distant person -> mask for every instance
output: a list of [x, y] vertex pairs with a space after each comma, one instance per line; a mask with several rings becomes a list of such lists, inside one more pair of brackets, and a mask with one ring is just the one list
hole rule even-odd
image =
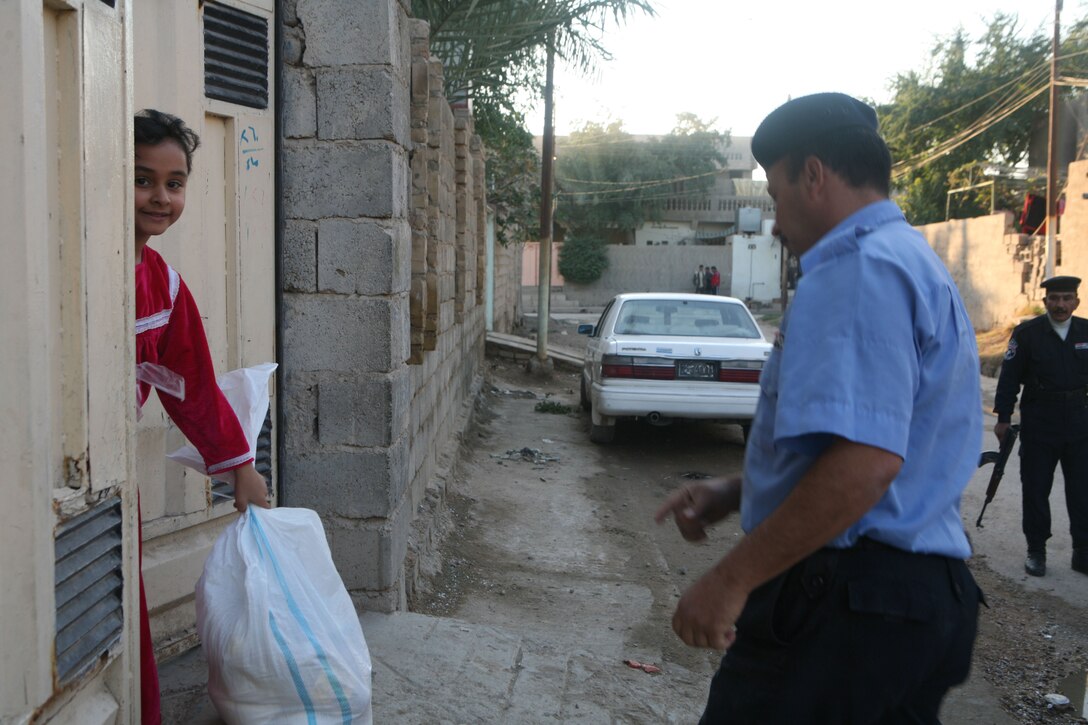
[[709, 289], [708, 292], [713, 295], [718, 295], [718, 292], [721, 281], [721, 276], [716, 266], [711, 266], [710, 273]]
[[1079, 304], [1078, 289], [1081, 279], [1071, 276], [1057, 276], [1044, 281], [1046, 313], [1018, 325], [1013, 331], [1000, 372], [993, 411], [999, 416], [993, 432], [1001, 442], [1007, 433], [1018, 394], [1023, 386], [1021, 401], [1020, 467], [1023, 506], [1022, 525], [1027, 545], [1025, 571], [1032, 576], [1040, 577], [1046, 574], [1046, 543], [1052, 533], [1049, 501], [1056, 465], [1061, 462], [1073, 549], [1071, 566], [1074, 571], [1088, 575], [1088, 320], [1072, 316]]
[[790, 254], [787, 261], [786, 282], [788, 290], [795, 290], [799, 274], [799, 265], [797, 257], [794, 255]]
[[693, 276], [693, 284], [696, 295], [702, 293], [706, 285], [707, 273], [703, 265], [700, 264], [695, 272]]
[[935, 723], [947, 689], [967, 679], [981, 594], [965, 564], [970, 552], [960, 513], [960, 496], [976, 469], [982, 425], [978, 356], [973, 328], [952, 278], [932, 249], [888, 198], [891, 159], [872, 108], [848, 96], [832, 93], [796, 98], [767, 115], [752, 139], [752, 153], [767, 173], [768, 191], [778, 207], [775, 233], [799, 259], [804, 272], [760, 379], [760, 398], [748, 445], [743, 476], [694, 482], [673, 493], [655, 514], [659, 522], [671, 515], [685, 539], [702, 540], [708, 526], [739, 510], [745, 536], [683, 594], [673, 615], [672, 628], [687, 645], [727, 651], [712, 682], [702, 723], [818, 724], [839, 723]]

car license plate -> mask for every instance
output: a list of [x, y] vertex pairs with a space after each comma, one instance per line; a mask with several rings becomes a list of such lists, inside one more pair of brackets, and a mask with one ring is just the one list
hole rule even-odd
[[677, 378], [684, 379], [712, 380], [716, 378], [716, 372], [714, 363], [702, 361], [677, 361]]

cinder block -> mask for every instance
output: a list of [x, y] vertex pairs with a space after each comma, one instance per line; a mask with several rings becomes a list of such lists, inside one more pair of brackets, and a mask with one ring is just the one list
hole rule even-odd
[[430, 92], [430, 75], [428, 71], [428, 63], [421, 59], [419, 60], [414, 60], [411, 65], [411, 102], [415, 105], [420, 105], [422, 111], [421, 120], [426, 120], [426, 106]]
[[315, 449], [318, 443], [316, 427], [317, 413], [317, 386], [313, 376], [303, 375], [287, 370], [284, 374], [284, 393], [282, 401], [283, 424], [278, 434], [282, 439], [290, 456]]
[[283, 0], [277, 8], [277, 16], [284, 26], [289, 27], [293, 27], [298, 25], [297, 9], [296, 8], [298, 0]]
[[410, 389], [407, 369], [403, 367], [391, 373], [347, 378], [321, 379], [318, 385], [318, 423], [320, 444], [328, 446], [346, 445], [359, 446], [386, 446], [399, 437], [407, 427], [410, 398]]
[[282, 93], [284, 114], [283, 115], [283, 133], [286, 138], [314, 138], [317, 132], [317, 106], [316, 87], [312, 72], [308, 69], [289, 66], [284, 66]]
[[350, 519], [365, 519], [389, 517], [398, 505], [399, 495], [406, 485], [408, 455], [402, 437], [391, 447], [308, 453], [294, 457], [291, 463], [291, 476], [288, 483], [287, 498], [290, 505], [311, 508], [321, 513], [326, 512]]
[[399, 298], [362, 298], [327, 295], [286, 295], [284, 301], [284, 326], [282, 331], [285, 354], [284, 367], [293, 372], [390, 372], [404, 362], [406, 355], [404, 335], [401, 330], [406, 319], [406, 295]]
[[401, 61], [406, 50], [398, 47], [402, 42], [398, 8], [387, 0], [297, 0], [297, 15], [306, 31], [305, 63], [312, 66], [353, 65], [357, 64], [394, 65]]
[[326, 217], [362, 217], [405, 218], [407, 214], [407, 190], [408, 170], [407, 155], [402, 147], [386, 142], [358, 142], [331, 144], [290, 144], [283, 151], [283, 190], [284, 214], [289, 218], [317, 220]]
[[406, 220], [383, 221], [375, 220], [326, 219], [318, 223], [317, 287], [319, 291], [363, 295], [395, 294], [407, 291], [410, 277], [410, 232]]
[[297, 17], [293, 25], [288, 21], [283, 22], [282, 42], [280, 48], [279, 59], [284, 66], [297, 66], [301, 65], [306, 43], [304, 29], [297, 24]]
[[325, 527], [333, 560], [347, 590], [375, 590], [380, 588], [379, 582], [389, 579], [392, 575], [392, 558], [383, 556], [383, 541], [389, 534], [384, 526], [364, 525], [357, 522], [347, 522], [330, 518], [325, 520]]
[[409, 141], [409, 106], [408, 87], [386, 66], [350, 66], [319, 69], [317, 75], [318, 136], [322, 139], [336, 140], [347, 139], [386, 139], [407, 147]]
[[313, 292], [317, 290], [316, 237], [316, 225], [309, 221], [290, 219], [285, 222], [282, 255], [283, 289], [287, 292]]

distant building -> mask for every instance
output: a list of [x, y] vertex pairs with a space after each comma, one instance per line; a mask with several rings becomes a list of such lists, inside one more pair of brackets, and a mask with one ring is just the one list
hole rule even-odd
[[639, 245], [665, 245], [724, 244], [727, 236], [735, 234], [738, 210], [747, 207], [760, 209], [764, 218], [773, 218], [774, 205], [766, 190], [766, 181], [752, 179], [757, 163], [751, 154], [751, 137], [733, 137], [722, 150], [725, 161], [711, 188], [704, 190], [685, 189], [685, 182], [679, 182], [673, 187], [674, 195], [664, 200], [659, 220], [646, 223], [634, 231], [634, 244]]

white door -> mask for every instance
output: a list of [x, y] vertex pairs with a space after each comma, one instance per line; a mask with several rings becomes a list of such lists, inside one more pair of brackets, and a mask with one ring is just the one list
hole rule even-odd
[[781, 298], [781, 246], [771, 235], [757, 235], [747, 236], [737, 235], [730, 238], [733, 252], [732, 267], [732, 281], [730, 295], [741, 299], [767, 302]]
[[[195, 154], [184, 214], [167, 233], [148, 242], [181, 274], [198, 303], [217, 373], [275, 360], [274, 127], [272, 85], [274, 0], [179, 2], [175, 0], [141, 0], [134, 6], [135, 108], [154, 108], [179, 116], [199, 134], [202, 142]], [[137, 467], [142, 506], [144, 549], [143, 571], [157, 648], [179, 650], [195, 642], [192, 593], [206, 554], [219, 531], [235, 516], [230, 498], [212, 495], [230, 489], [164, 457], [185, 443], [184, 438], [164, 413], [153, 395], [138, 425]], [[252, 91], [263, 79], [233, 85], [232, 74], [243, 71], [221, 64], [232, 53], [216, 53], [223, 37], [234, 43], [244, 39], [254, 65], [264, 65], [264, 93]], [[263, 444], [269, 456], [262, 471], [274, 478], [274, 433]]]

